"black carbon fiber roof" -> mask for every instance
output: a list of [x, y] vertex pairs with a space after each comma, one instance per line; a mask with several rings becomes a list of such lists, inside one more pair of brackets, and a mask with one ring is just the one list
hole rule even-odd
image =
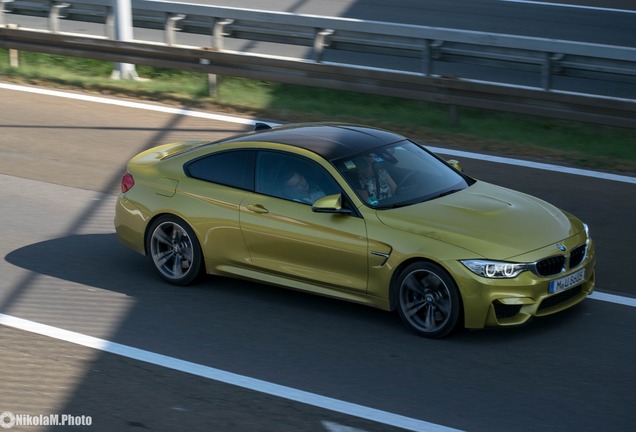
[[303, 148], [318, 154], [330, 161], [404, 140], [403, 136], [390, 132], [366, 126], [334, 123], [314, 123], [310, 124], [298, 124], [262, 130], [245, 134], [222, 141], [223, 142], [268, 142], [284, 144]]

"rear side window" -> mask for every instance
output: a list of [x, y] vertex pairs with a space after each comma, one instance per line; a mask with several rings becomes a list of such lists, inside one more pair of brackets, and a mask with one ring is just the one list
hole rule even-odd
[[309, 204], [325, 196], [340, 193], [341, 189], [337, 183], [326, 170], [316, 163], [301, 157], [273, 151], [261, 151], [258, 155], [256, 166], [256, 180], [255, 191], [258, 193]]
[[242, 150], [240, 151], [231, 151], [209, 155], [197, 159], [187, 163], [184, 168], [186, 174], [191, 177], [202, 180], [247, 190], [253, 190], [254, 184], [254, 168], [255, 152], [250, 150]]

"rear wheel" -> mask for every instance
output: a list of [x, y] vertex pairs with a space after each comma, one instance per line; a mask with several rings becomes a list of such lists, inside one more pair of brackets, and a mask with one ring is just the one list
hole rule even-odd
[[398, 297], [397, 308], [402, 321], [413, 331], [419, 335], [431, 338], [441, 338], [446, 336], [455, 329], [459, 320], [461, 309], [461, 301], [457, 287], [452, 278], [440, 267], [434, 264], [426, 262], [417, 262], [406, 267], [399, 276], [396, 286]]
[[159, 218], [150, 226], [147, 249], [155, 267], [163, 279], [175, 285], [186, 285], [191, 283], [200, 275], [203, 265], [201, 248], [195, 234], [185, 221], [175, 216], [167, 215]]

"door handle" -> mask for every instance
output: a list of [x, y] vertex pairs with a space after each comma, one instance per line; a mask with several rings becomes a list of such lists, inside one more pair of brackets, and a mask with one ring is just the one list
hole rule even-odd
[[263, 205], [259, 204], [249, 204], [248, 206], [247, 204], [247, 209], [251, 211], [256, 213], [263, 214], [269, 213], [269, 212]]

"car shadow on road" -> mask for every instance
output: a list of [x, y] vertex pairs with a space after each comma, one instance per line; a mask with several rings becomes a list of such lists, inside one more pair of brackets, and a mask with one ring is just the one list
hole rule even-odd
[[[216, 276], [206, 276], [191, 286], [183, 287], [174, 286], [163, 281], [158, 275], [147, 258], [132, 251], [119, 243], [114, 234], [88, 234], [63, 237], [32, 244], [13, 251], [4, 257], [7, 262], [36, 274], [55, 278], [77, 284], [123, 294], [136, 300], [135, 314], [144, 319], [155, 319], [151, 315], [165, 310], [175, 320], [186, 320], [195, 327], [200, 326], [197, 317], [208, 325], [212, 316], [226, 331], [235, 323], [240, 329], [244, 324], [260, 332], [268, 321], [275, 325], [281, 321], [280, 312], [290, 313], [288, 320], [303, 326], [311, 325], [310, 318], [315, 317], [315, 327], [328, 327], [334, 318], [360, 320], [367, 324], [402, 330], [399, 323], [383, 312], [372, 308], [257, 283]], [[129, 315], [128, 320], [136, 321], [142, 319]], [[7, 310], [6, 300], [0, 310]]]
[[[370, 307], [252, 282], [209, 275], [190, 287], [176, 287], [161, 280], [147, 259], [118, 243], [114, 233], [77, 235], [53, 239], [23, 247], [8, 254], [5, 258], [7, 262], [35, 273], [87, 286], [124, 294], [137, 300], [137, 317], [129, 315], [128, 320], [133, 322], [153, 319], [153, 313], [164, 310], [185, 325], [200, 326], [199, 318], [209, 325], [213, 316], [218, 327], [231, 327], [233, 322], [239, 332], [245, 326], [252, 326], [260, 332], [266, 331], [268, 321], [279, 330], [281, 320], [287, 320], [324, 336], [328, 328], [339, 333], [350, 331], [352, 336], [369, 332], [365, 326], [370, 326], [376, 338], [406, 338], [411, 343], [421, 343], [427, 339], [418, 338], [404, 329], [396, 314], [387, 313]], [[511, 339], [540, 337], [545, 334], [570, 325], [585, 313], [586, 305], [581, 305], [559, 314], [536, 319], [524, 326], [474, 331], [457, 331], [449, 340], [463, 344], [477, 343], [481, 341], [506, 342]], [[176, 311], [189, 318], [187, 322], [178, 318]], [[0, 311], [7, 310], [7, 299], [0, 306]]]

